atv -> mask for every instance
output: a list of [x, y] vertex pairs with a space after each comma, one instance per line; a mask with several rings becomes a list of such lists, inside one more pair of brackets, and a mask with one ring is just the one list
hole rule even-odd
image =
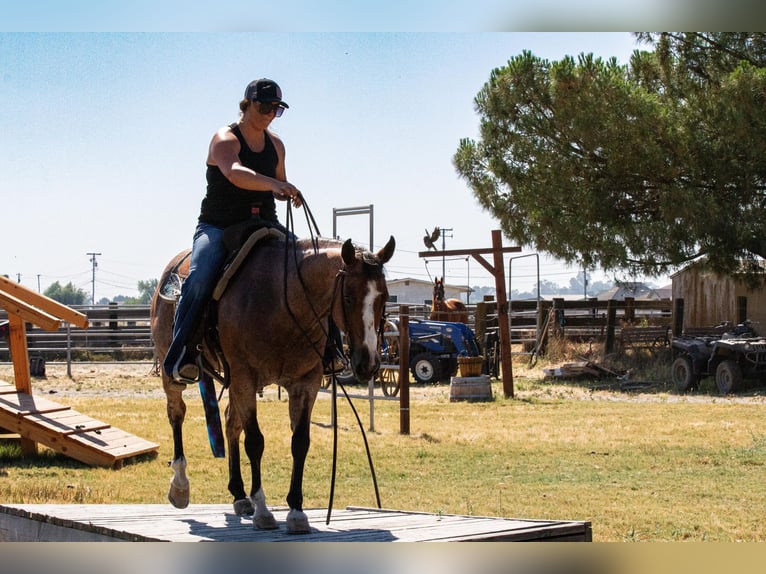
[[766, 337], [758, 336], [748, 320], [732, 329], [725, 323], [718, 326], [711, 333], [704, 335], [683, 335], [672, 339], [671, 347], [675, 358], [671, 367], [671, 374], [676, 390], [682, 393], [699, 386], [700, 380], [708, 376], [714, 376], [717, 388], [721, 395], [726, 395], [739, 388], [745, 378], [758, 377], [766, 374]]

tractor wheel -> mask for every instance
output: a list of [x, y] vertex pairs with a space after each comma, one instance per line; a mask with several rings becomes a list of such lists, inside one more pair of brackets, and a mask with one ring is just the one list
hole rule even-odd
[[693, 371], [692, 363], [690, 357], [683, 356], [675, 359], [671, 367], [671, 376], [677, 392], [684, 393], [691, 389], [696, 383], [696, 377]]
[[720, 395], [726, 395], [739, 387], [743, 380], [743, 376], [741, 368], [737, 362], [733, 360], [724, 360], [717, 367], [715, 375], [716, 385]]
[[398, 369], [383, 368], [379, 370], [377, 377], [380, 381], [382, 391], [385, 396], [395, 396], [398, 394], [400, 387]]
[[439, 381], [441, 374], [440, 364], [439, 360], [429, 353], [422, 353], [415, 356], [412, 360], [410, 364], [411, 371], [416, 381], [420, 383], [435, 383]]

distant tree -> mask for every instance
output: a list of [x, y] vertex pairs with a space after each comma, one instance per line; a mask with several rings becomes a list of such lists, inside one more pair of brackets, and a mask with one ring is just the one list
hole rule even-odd
[[586, 54], [550, 62], [525, 52], [510, 59], [506, 66], [494, 70], [474, 101], [481, 120], [481, 140], [462, 139], [453, 160], [459, 175], [467, 181], [480, 204], [499, 220], [503, 233], [510, 239], [574, 264], [653, 277], [672, 271], [687, 262], [705, 255], [711, 269], [728, 274], [739, 269], [743, 260], [756, 264], [758, 257], [766, 257], [766, 33], [645, 33], [636, 36], [655, 51], [635, 51], [628, 66]]
[[141, 304], [150, 304], [155, 291], [156, 291], [158, 284], [158, 278], [143, 281], [139, 280], [137, 286], [140, 294], [139, 299], [140, 297]]
[[97, 303], [100, 305], [106, 305], [110, 303], [115, 303], [129, 305], [147, 305], [151, 303], [151, 300], [158, 284], [158, 279], [150, 279], [145, 281], [139, 280], [137, 284], [138, 296], [115, 295], [112, 299], [103, 298]]
[[87, 298], [87, 293], [81, 289], [76, 288], [70, 281], [66, 286], [62, 287], [59, 281], [54, 281], [43, 293], [44, 295], [61, 303], [67, 305], [80, 305], [84, 304]]

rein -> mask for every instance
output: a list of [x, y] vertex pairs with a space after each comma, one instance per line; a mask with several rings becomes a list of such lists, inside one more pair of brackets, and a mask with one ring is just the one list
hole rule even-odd
[[[360, 417], [344, 386], [337, 378], [337, 373], [333, 370], [331, 375], [332, 379], [332, 405], [333, 451], [330, 492], [329, 497], [326, 524], [330, 523], [334, 496], [336, 478], [337, 460], [338, 430], [337, 409], [337, 389], [339, 385], [357, 421], [363, 439], [376, 497], [377, 507], [382, 509], [376, 475], [366, 434]], [[285, 243], [283, 278], [283, 294], [287, 311], [321, 361], [324, 362], [324, 353], [319, 350], [290, 307], [287, 289], [289, 250], [289, 245], [292, 240], [293, 254], [297, 276], [306, 296], [308, 291], [300, 271], [298, 263], [297, 248], [291, 204], [288, 199], [286, 210], [286, 226], [290, 234]], [[334, 281], [330, 309], [330, 316], [334, 307], [337, 296], [340, 292], [344, 324], [348, 324], [346, 313], [344, 290], [346, 271], [345, 264], [337, 273]], [[305, 198], [301, 195], [302, 203], [305, 211], [314, 253], [318, 253], [318, 238], [321, 234]], [[331, 340], [329, 332], [322, 327], [319, 315], [311, 301], [307, 295], [307, 300], [315, 319], [319, 324], [326, 339]], [[342, 349], [337, 349], [332, 341], [334, 355], [342, 357], [347, 366], [348, 362]], [[381, 322], [379, 331], [383, 332], [384, 318]], [[317, 237], [313, 237], [315, 230]]]

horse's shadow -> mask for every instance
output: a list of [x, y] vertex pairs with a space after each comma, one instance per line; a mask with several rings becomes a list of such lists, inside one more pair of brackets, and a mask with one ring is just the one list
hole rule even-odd
[[[212, 526], [207, 523], [191, 518], [180, 520], [189, 526], [189, 534], [212, 541], [225, 542], [241, 541], [245, 540], [255, 542], [259, 541], [259, 531], [253, 527], [251, 517], [237, 515], [233, 513], [225, 513], [225, 525], [221, 527]], [[316, 541], [311, 535], [322, 534], [322, 540], [334, 542], [351, 541], [364, 541], [391, 542], [397, 539], [390, 530], [363, 528], [346, 530], [329, 533], [325, 533], [311, 526], [311, 532], [306, 535], [289, 533], [284, 522], [278, 521], [279, 527], [278, 531], [262, 531], [268, 535], [268, 541], [283, 541], [287, 542]]]

